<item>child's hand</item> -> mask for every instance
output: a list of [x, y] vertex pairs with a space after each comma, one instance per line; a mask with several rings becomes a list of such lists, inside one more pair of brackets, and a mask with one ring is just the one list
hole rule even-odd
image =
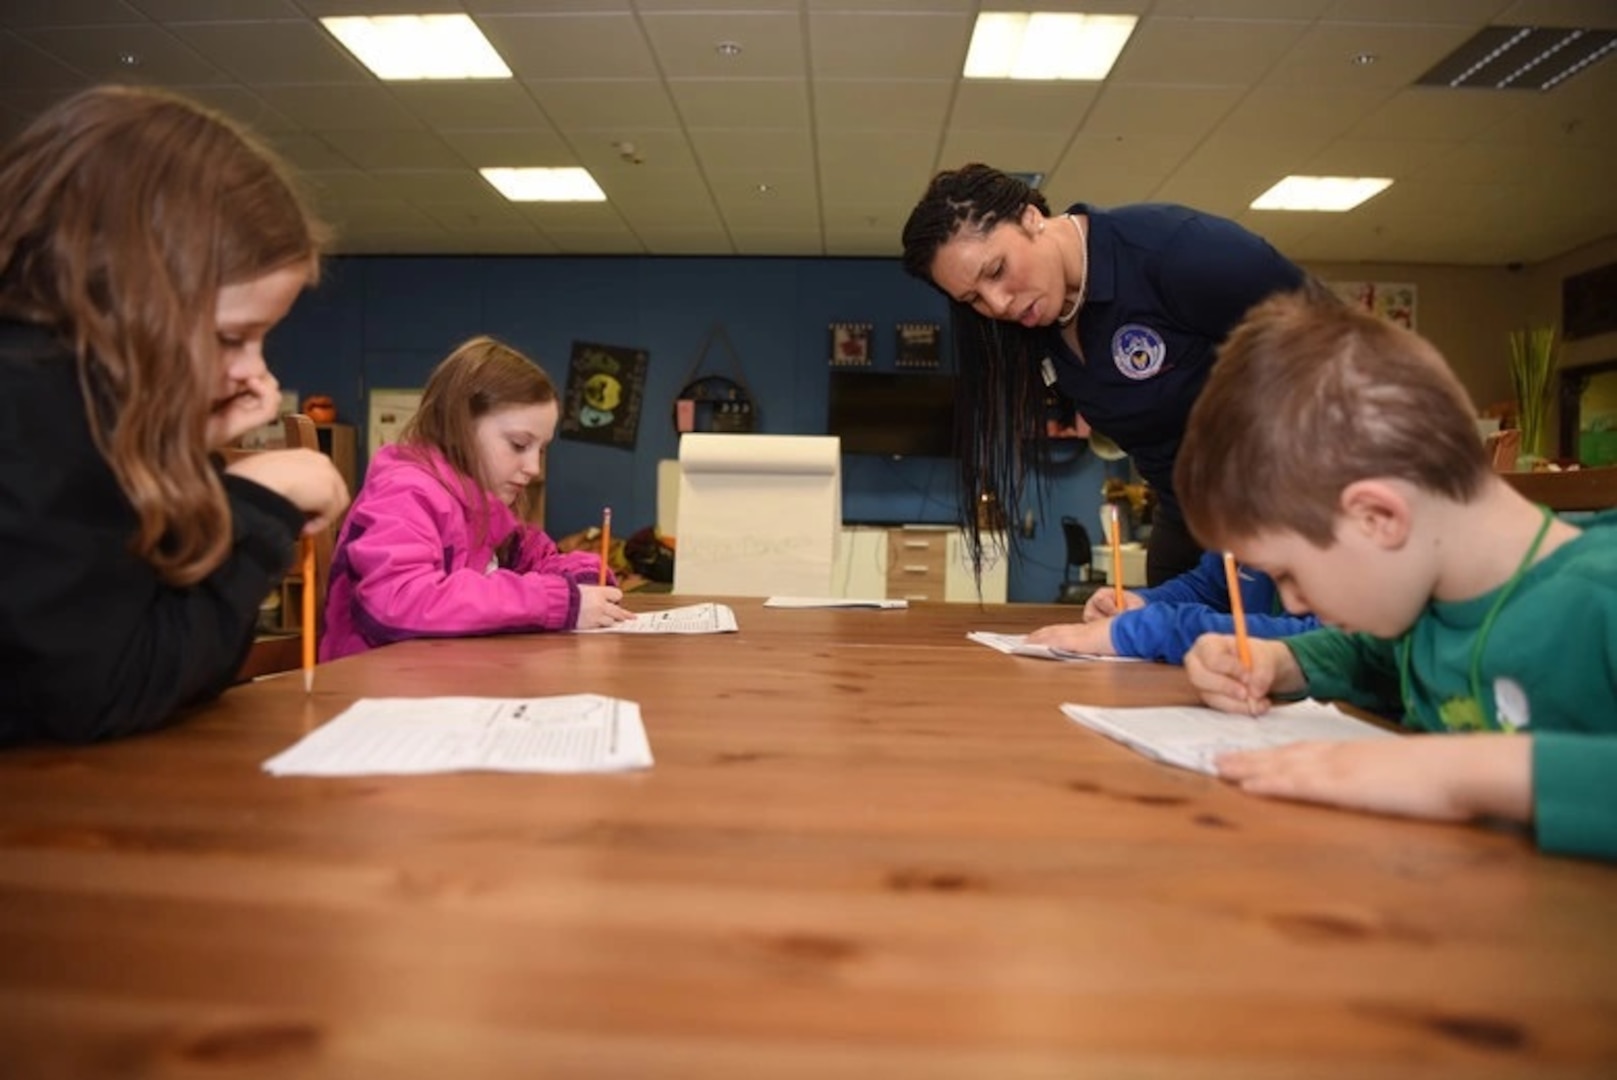
[[[1083, 621], [1087, 622], [1110, 618], [1120, 613], [1116, 603], [1115, 589], [1107, 587], [1095, 591], [1086, 603], [1083, 614]], [[1143, 608], [1147, 602], [1143, 598], [1132, 592], [1124, 591], [1124, 610]]]
[[247, 432], [275, 420], [279, 416], [280, 396], [279, 383], [267, 369], [240, 383], [233, 395], [213, 404], [208, 421], [206, 439], [210, 450], [225, 446]]
[[314, 450], [300, 448], [286, 450], [266, 451], [248, 454], [227, 466], [225, 472], [250, 480], [278, 493], [298, 507], [309, 519], [302, 531], [306, 534], [316, 533], [332, 524], [349, 504], [350, 496], [345, 482], [330, 458]]
[[581, 601], [576, 629], [601, 629], [634, 617], [633, 613], [619, 606], [623, 593], [619, 588], [608, 586], [580, 585]]
[[1028, 643], [1048, 646], [1078, 653], [1101, 655], [1116, 655], [1111, 638], [1111, 619], [1103, 619], [1098, 621], [1053, 625], [1041, 628], [1027, 635]]
[[1378, 813], [1439, 820], [1467, 820], [1480, 815], [1523, 822], [1531, 818], [1531, 737], [1511, 735], [1448, 735], [1444, 734], [1358, 741], [1298, 743], [1276, 749], [1225, 754], [1216, 759], [1219, 775], [1253, 794], [1326, 804]]
[[1256, 639], [1249, 640], [1253, 668], [1249, 673], [1240, 662], [1235, 636], [1203, 633], [1185, 656], [1184, 666], [1192, 684], [1207, 705], [1223, 711], [1257, 715], [1269, 709], [1271, 694], [1300, 692], [1306, 688], [1306, 682], [1290, 650], [1281, 641]]

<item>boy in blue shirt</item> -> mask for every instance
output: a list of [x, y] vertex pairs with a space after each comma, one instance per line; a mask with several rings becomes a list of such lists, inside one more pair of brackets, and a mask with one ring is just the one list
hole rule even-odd
[[1234, 331], [1189, 421], [1175, 479], [1194, 535], [1272, 576], [1289, 610], [1312, 610], [1330, 627], [1281, 641], [1252, 641], [1250, 671], [1241, 665], [1233, 637], [1203, 636], [1186, 657], [1187, 672], [1206, 703], [1219, 709], [1261, 713], [1277, 698], [1309, 694], [1397, 714], [1415, 730], [1463, 735], [1309, 744], [1222, 756], [1219, 773], [1253, 793], [1440, 820], [1499, 819], [1531, 823], [1543, 850], [1617, 859], [1617, 513], [1603, 513], [1578, 528], [1526, 500], [1490, 468], [1465, 390], [1432, 345], [1407, 330], [1313, 290], [1265, 302]]
[[[1221, 554], [1206, 551], [1195, 568], [1155, 587], [1123, 592], [1125, 610], [1118, 612], [1113, 588], [1098, 589], [1086, 602], [1081, 622], [1048, 626], [1028, 634], [1028, 642], [1091, 655], [1118, 655], [1178, 664], [1202, 633], [1233, 633], [1232, 604]], [[1311, 615], [1284, 614], [1277, 589], [1268, 576], [1245, 568], [1241, 572], [1241, 595], [1250, 636], [1279, 639], [1320, 627], [1319, 620]]]

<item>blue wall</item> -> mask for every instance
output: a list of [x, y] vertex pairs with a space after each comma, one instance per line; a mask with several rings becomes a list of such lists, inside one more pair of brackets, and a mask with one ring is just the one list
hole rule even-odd
[[[651, 358], [637, 444], [632, 451], [565, 439], [553, 443], [548, 462], [546, 518], [551, 535], [565, 535], [599, 521], [602, 506], [612, 505], [615, 525], [624, 535], [654, 521], [656, 461], [678, 456], [672, 404], [714, 322], [723, 323], [759, 408], [759, 431], [778, 434], [824, 434], [830, 322], [873, 323], [873, 370], [894, 370], [896, 322], [933, 321], [947, 325], [947, 305], [932, 289], [905, 276], [896, 260], [723, 258], [349, 257], [329, 260], [321, 286], [305, 295], [269, 340], [270, 362], [283, 383], [302, 394], [329, 393], [342, 419], [363, 428], [369, 389], [419, 387], [442, 357], [465, 338], [486, 332], [534, 357], [564, 388], [572, 342], [579, 340], [646, 349]], [[1055, 598], [1066, 554], [1058, 520], [1069, 513], [1094, 530], [1105, 467], [1076, 446], [1052, 471], [1048, 505], [1034, 508], [1033, 536], [1021, 539], [1010, 569], [1010, 600], [1042, 602]], [[955, 519], [953, 466], [949, 461], [850, 455], [844, 461], [845, 521], [951, 522]], [[730, 374], [728, 356], [716, 345], [703, 364], [703, 373]]]

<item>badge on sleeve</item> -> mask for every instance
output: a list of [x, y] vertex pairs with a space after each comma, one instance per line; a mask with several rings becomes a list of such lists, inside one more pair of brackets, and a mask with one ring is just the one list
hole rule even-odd
[[1161, 370], [1166, 354], [1165, 342], [1159, 333], [1146, 326], [1131, 323], [1121, 326], [1114, 334], [1112, 340], [1112, 354], [1115, 366], [1127, 378], [1138, 381], [1150, 378]]

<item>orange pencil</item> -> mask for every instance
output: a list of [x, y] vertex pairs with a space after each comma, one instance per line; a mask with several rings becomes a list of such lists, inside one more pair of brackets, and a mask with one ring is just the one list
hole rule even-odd
[[316, 575], [314, 537], [305, 535], [302, 540], [302, 664], [306, 694], [312, 692], [316, 659]]
[[1123, 574], [1123, 564], [1120, 537], [1120, 518], [1118, 506], [1114, 503], [1108, 503], [1108, 528], [1112, 562], [1112, 575], [1114, 586], [1114, 598], [1116, 610], [1119, 614], [1125, 610], [1124, 589], [1122, 580]]
[[1242, 665], [1247, 671], [1251, 671], [1253, 663], [1247, 629], [1243, 602], [1239, 586], [1239, 577], [1233, 552], [1225, 551], [1223, 557], [1238, 652]]
[[603, 508], [603, 519], [601, 533], [600, 562], [598, 584], [604, 587], [607, 583], [608, 561], [611, 531], [611, 508]]

